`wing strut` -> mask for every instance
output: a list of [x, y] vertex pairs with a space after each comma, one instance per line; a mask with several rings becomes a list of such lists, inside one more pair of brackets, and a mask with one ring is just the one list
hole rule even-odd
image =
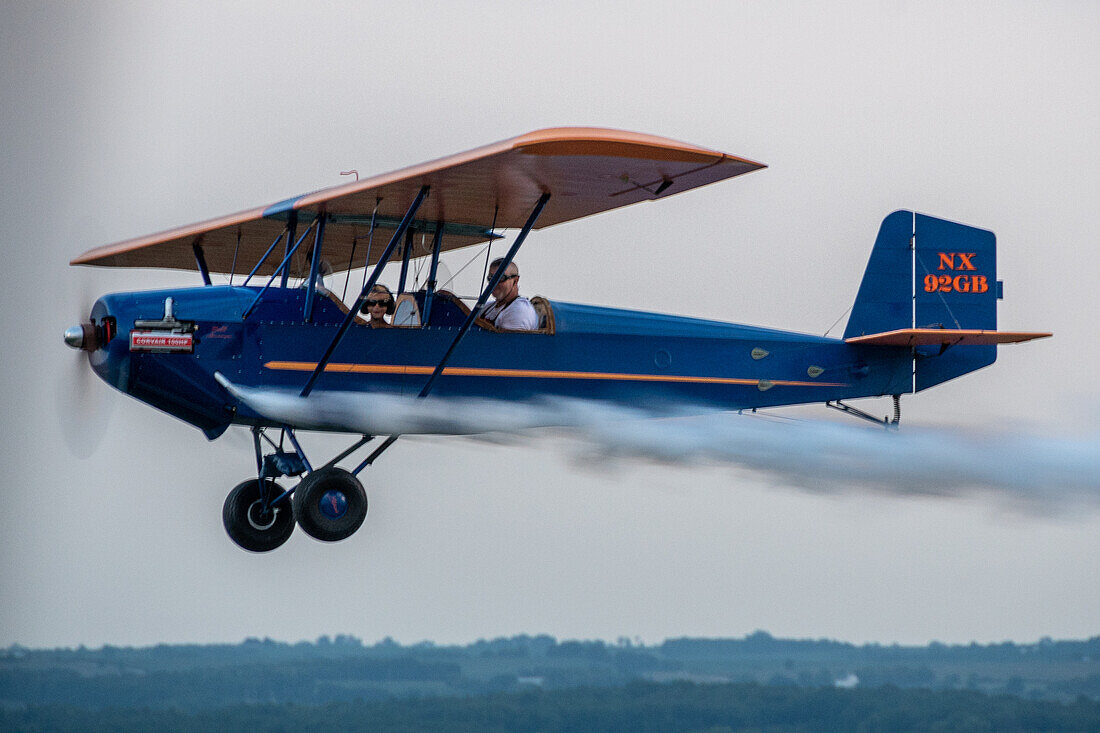
[[313, 303], [321, 260], [321, 249], [323, 245], [325, 225], [328, 216], [323, 213], [318, 217], [319, 223], [315, 235], [313, 248], [310, 263], [310, 270], [304, 309], [303, 318], [306, 323], [311, 322]]
[[338, 331], [299, 395], [303, 397], [308, 396], [320, 375], [324, 370], [334, 351], [349, 329], [367, 296], [379, 278], [386, 263], [411, 223], [415, 214], [429, 191], [429, 185], [421, 187], [415, 199], [410, 206], [375, 267], [354, 304], [348, 312]]
[[402, 255], [402, 264], [399, 278], [398, 289], [398, 295], [404, 293], [406, 284], [411, 254], [413, 246], [415, 234], [415, 230], [411, 228], [406, 231], [405, 240]]
[[451, 345], [442, 358], [418, 396], [422, 398], [427, 396], [433, 386], [435, 381], [442, 372], [458, 345], [478, 317], [488, 298], [496, 287], [528, 234], [534, 225], [550, 197], [550, 193], [544, 193], [540, 197], [527, 221], [511, 247], [500, 263], [492, 277], [479, 297], [477, 302], [470, 312]]
[[203, 249], [201, 245], [202, 235], [200, 235], [192, 242], [192, 249], [195, 257], [196, 263], [204, 282], [205, 287], [212, 285], [209, 269], [206, 262]]
[[[294, 254], [313, 228], [321, 219], [320, 217], [313, 220], [307, 229], [288, 251], [286, 255], [276, 270], [265, 285], [242, 315], [242, 321], [246, 320], [261, 300], [263, 296], [272, 284], [282, 270], [283, 277], [283, 283], [282, 288], [286, 288], [286, 282], [289, 271], [289, 263]], [[287, 240], [288, 248], [290, 241], [290, 236]]]
[[[452, 355], [480, 313], [489, 296], [496, 287], [550, 198], [550, 193], [542, 193], [532, 212], [509, 250], [498, 266], [470, 312], [455, 338], [417, 397], [424, 398], [429, 394], [436, 380], [441, 374]], [[395, 434], [389, 436], [386, 441], [371, 453], [352, 473], [357, 474], [369, 465], [391, 445], [396, 441], [399, 435]]]
[[[290, 244], [294, 239], [296, 232], [298, 220], [298, 211], [292, 208], [288, 213], [288, 222], [287, 226], [288, 236], [286, 242], [286, 259], [288, 260], [293, 253], [290, 249]], [[285, 289], [288, 285], [289, 273], [289, 267], [282, 272], [280, 287]]]
[[[252, 277], [256, 274], [278, 244], [288, 233], [288, 229], [286, 227], [272, 243], [261, 258], [242, 282], [241, 287], [247, 287]], [[239, 241], [240, 237], [238, 237], [238, 251], [239, 249]]]
[[422, 319], [422, 325], [426, 327], [430, 320], [432, 303], [434, 292], [437, 286], [437, 272], [441, 250], [442, 236], [444, 225], [444, 221], [437, 221], [436, 226], [436, 231], [433, 239], [432, 252], [432, 256], [429, 275], [426, 285], [426, 289], [424, 301], [424, 311]]

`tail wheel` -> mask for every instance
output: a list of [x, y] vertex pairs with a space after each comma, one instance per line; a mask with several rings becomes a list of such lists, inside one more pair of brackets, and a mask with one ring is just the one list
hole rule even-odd
[[300, 527], [310, 536], [322, 541], [331, 542], [342, 540], [350, 536], [362, 525], [367, 513], [367, 495], [362, 485], [354, 475], [345, 470], [333, 467], [316, 471], [308, 475], [294, 491], [294, 514]]
[[[274, 550], [288, 540], [294, 529], [294, 519], [290, 498], [285, 498], [276, 505], [264, 510], [258, 480], [250, 479], [239, 484], [228, 494], [223, 507], [223, 523], [230, 538], [243, 549], [259, 553]], [[265, 487], [269, 502], [284, 494], [284, 489], [272, 479], [265, 479]]]

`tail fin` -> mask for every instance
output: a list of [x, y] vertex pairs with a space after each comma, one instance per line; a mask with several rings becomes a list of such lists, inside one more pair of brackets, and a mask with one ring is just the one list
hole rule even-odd
[[[988, 332], [996, 330], [996, 304], [1002, 289], [996, 278], [996, 239], [992, 232], [908, 211], [897, 211], [887, 216], [883, 221], [845, 332], [845, 339], [856, 339], [886, 332], [916, 329], [944, 329]], [[914, 345], [914, 391], [922, 390], [993, 363], [997, 354], [996, 343], [977, 344], [971, 339], [949, 349], [943, 345]]]

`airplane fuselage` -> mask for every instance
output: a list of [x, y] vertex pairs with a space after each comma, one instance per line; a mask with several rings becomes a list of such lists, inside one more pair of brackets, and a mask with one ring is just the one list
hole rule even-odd
[[[497, 332], [476, 326], [467, 333], [435, 385], [432, 396], [524, 400], [552, 397], [605, 400], [652, 409], [686, 405], [733, 410], [903, 393], [912, 390], [912, 362], [909, 348], [858, 347], [843, 340], [707, 320], [551, 301], [554, 332]], [[196, 288], [112, 294], [102, 297], [92, 310], [93, 322], [113, 319], [113, 339], [89, 355], [93, 368], [107, 383], [216, 437], [231, 424], [266, 425], [266, 421], [233, 398], [213, 378], [217, 371], [237, 385], [294, 390], [304, 386], [346, 315], [333, 299], [316, 294], [310, 321], [303, 321], [304, 288], [269, 289], [246, 319], [241, 320], [260, 288], [210, 285]], [[356, 323], [337, 348], [314, 390], [417, 395], [458, 333], [464, 314], [453, 301], [436, 298], [426, 326], [375, 328]], [[167, 298], [172, 298], [172, 317], [185, 327], [173, 329], [162, 323]], [[190, 333], [189, 349], [158, 337]]]

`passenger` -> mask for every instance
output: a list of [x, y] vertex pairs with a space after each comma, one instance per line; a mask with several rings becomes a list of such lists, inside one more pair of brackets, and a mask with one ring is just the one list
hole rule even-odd
[[[499, 328], [509, 330], [534, 330], [538, 328], [539, 317], [534, 307], [528, 299], [519, 295], [519, 273], [516, 265], [513, 261], [508, 266], [492, 293], [494, 301], [482, 312], [482, 316]], [[490, 264], [488, 278], [492, 279], [503, 259], [499, 258]]]
[[363, 308], [369, 317], [368, 324], [372, 327], [387, 327], [391, 325], [386, 320], [386, 316], [395, 313], [395, 302], [391, 292], [385, 285], [377, 284], [372, 287]]

